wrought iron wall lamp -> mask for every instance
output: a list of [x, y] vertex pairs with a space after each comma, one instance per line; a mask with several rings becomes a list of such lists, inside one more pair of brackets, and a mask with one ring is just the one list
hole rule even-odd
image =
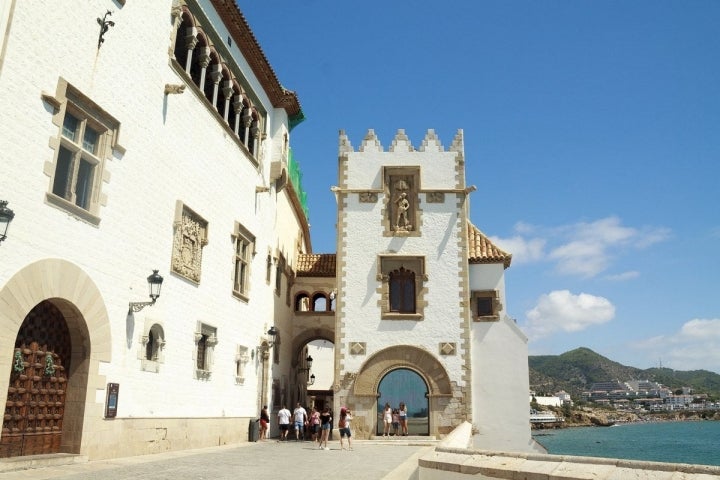
[[146, 302], [129, 302], [129, 312], [139, 312], [146, 306], [154, 305], [157, 299], [160, 295], [161, 288], [163, 281], [163, 277], [158, 274], [158, 270], [153, 270], [153, 272], [147, 279], [149, 286], [149, 295], [152, 301]]

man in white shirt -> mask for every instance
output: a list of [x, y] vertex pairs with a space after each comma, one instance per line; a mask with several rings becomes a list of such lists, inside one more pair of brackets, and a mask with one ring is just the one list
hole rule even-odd
[[278, 413], [278, 423], [280, 431], [280, 441], [287, 441], [288, 429], [289, 429], [290, 419], [292, 415], [290, 411], [289, 411], [284, 404], [281, 409]]
[[307, 413], [305, 409], [301, 405], [299, 401], [293, 413], [294, 419], [294, 425], [295, 429], [296, 441], [298, 441], [303, 438], [304, 428], [305, 423], [307, 420]]

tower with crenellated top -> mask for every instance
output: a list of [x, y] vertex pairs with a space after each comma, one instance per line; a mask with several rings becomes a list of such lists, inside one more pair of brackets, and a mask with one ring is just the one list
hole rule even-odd
[[372, 437], [383, 434], [383, 410], [386, 402], [396, 409], [401, 402], [408, 405], [410, 433], [441, 437], [466, 420], [476, 427], [475, 445], [526, 451], [531, 442], [527, 401], [528, 379], [526, 338], [506, 313], [504, 273], [512, 257], [495, 246], [469, 219], [469, 198], [475, 187], [466, 184], [463, 132], [459, 130], [446, 150], [433, 130], [429, 130], [417, 149], [401, 129], [386, 150], [371, 129], [356, 150], [342, 130], [339, 137], [338, 186], [333, 188], [337, 198], [337, 293], [335, 336], [335, 407], [351, 404], [355, 411], [354, 428], [360, 436]]

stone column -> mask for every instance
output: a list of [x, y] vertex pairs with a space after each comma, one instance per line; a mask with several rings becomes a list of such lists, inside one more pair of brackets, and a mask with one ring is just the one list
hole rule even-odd
[[197, 29], [194, 27], [190, 27], [186, 29], [186, 33], [184, 38], [187, 51], [187, 56], [185, 68], [186, 73], [190, 74], [190, 71], [192, 63], [192, 53], [198, 42], [197, 35]]
[[240, 137], [239, 131], [241, 120], [241, 115], [243, 104], [243, 99], [242, 95], [234, 95], [232, 103], [235, 115], [234, 120], [234, 132], [236, 136]]
[[222, 91], [225, 99], [224, 112], [224, 118], [225, 122], [229, 124], [228, 120], [230, 103], [232, 96], [234, 92], [233, 89], [233, 85], [231, 81], [224, 81]]
[[213, 83], [213, 89], [212, 98], [208, 100], [210, 100], [213, 106], [218, 111], [217, 105], [219, 88], [219, 84], [222, 78], [222, 65], [218, 63], [211, 66], [209, 74], [210, 78]]
[[209, 64], [210, 60], [210, 47], [201, 47], [199, 53], [198, 61], [201, 67], [201, 74], [198, 86], [200, 90], [204, 90], [205, 79], [207, 68]]

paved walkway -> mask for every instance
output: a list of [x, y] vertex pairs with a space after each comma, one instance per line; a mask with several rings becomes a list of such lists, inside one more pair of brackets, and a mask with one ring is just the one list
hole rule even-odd
[[295, 478], [313, 478], [373, 480], [403, 480], [416, 478], [417, 458], [434, 447], [400, 442], [393, 444], [359, 440], [353, 442], [353, 451], [341, 450], [338, 441], [328, 442], [329, 451], [319, 450], [313, 442], [280, 442], [271, 441], [252, 443], [107, 460], [101, 460], [78, 464], [40, 468], [0, 473], [0, 480], [95, 480], [99, 478], [106, 480], [183, 480], [210, 480], [246, 478], [268, 480]]

